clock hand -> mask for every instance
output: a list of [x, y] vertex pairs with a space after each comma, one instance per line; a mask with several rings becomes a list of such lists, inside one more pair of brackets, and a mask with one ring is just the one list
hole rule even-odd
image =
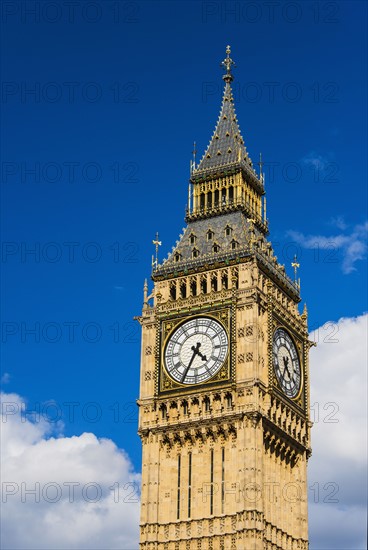
[[285, 356], [283, 356], [284, 368], [283, 378], [285, 376], [285, 372], [286, 370], [288, 374], [290, 379], [291, 379], [291, 377], [290, 372], [288, 367], [289, 357]]
[[196, 346], [192, 346], [191, 350], [192, 348], [193, 353], [189, 363], [184, 372], [182, 376], [181, 381], [183, 383], [192, 364], [196, 355], [200, 355], [203, 358], [202, 354], [199, 352], [199, 348], [201, 345], [199, 341]]
[[199, 357], [201, 357], [202, 361], [207, 361], [206, 355], [204, 355], [200, 352], [198, 350], [197, 355], [198, 353]]

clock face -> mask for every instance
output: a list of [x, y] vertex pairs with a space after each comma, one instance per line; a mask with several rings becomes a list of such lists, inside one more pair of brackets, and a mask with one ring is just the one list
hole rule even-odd
[[208, 317], [196, 317], [180, 325], [170, 336], [164, 352], [164, 361], [165, 367], [170, 376], [176, 381], [182, 384], [192, 385], [202, 383], [214, 376], [220, 369], [226, 358], [228, 350], [228, 339], [227, 334], [224, 328], [220, 323], [213, 319]]
[[298, 395], [301, 385], [301, 372], [298, 354], [293, 341], [288, 333], [283, 328], [279, 328], [274, 332], [273, 345], [273, 358], [275, 373], [281, 388], [288, 398], [294, 398]]

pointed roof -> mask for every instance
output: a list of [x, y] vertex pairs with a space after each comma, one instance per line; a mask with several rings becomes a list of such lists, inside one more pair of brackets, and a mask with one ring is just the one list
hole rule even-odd
[[240, 130], [235, 112], [234, 103], [230, 82], [226, 82], [224, 92], [222, 103], [221, 110], [216, 127], [206, 151], [196, 170], [203, 170], [210, 169], [233, 163], [245, 162], [252, 167], [252, 162], [247, 152]]
[[230, 57], [230, 47], [228, 46], [226, 50], [227, 56], [222, 64], [226, 71], [223, 77], [225, 85], [220, 113], [216, 127], [205, 153], [197, 166], [192, 173], [192, 179], [196, 179], [196, 176], [204, 176], [208, 172], [218, 171], [230, 167], [242, 168], [252, 176], [258, 179], [251, 160], [248, 154], [239, 126], [235, 111], [233, 95], [231, 85], [233, 78], [231, 71], [231, 66], [235, 65], [233, 61]]

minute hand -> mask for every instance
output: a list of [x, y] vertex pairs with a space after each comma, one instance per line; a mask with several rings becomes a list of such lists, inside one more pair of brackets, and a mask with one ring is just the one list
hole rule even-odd
[[192, 346], [193, 353], [190, 361], [183, 374], [181, 379], [181, 383], [183, 383], [192, 364], [196, 355], [201, 355], [202, 358], [202, 360], [204, 356], [202, 356], [199, 351], [199, 348], [201, 344], [198, 342], [196, 346]]
[[283, 379], [285, 376], [285, 372], [286, 370], [288, 374], [290, 379], [291, 379], [291, 375], [288, 366], [289, 358], [284, 356], [283, 359], [284, 364], [284, 368]]

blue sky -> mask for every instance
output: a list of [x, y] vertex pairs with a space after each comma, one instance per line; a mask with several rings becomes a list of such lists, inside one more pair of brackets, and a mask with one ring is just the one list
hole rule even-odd
[[272, 241], [278, 257], [292, 276], [290, 261], [298, 251], [303, 302], [307, 302], [311, 330], [323, 326], [328, 321], [357, 317], [366, 311], [366, 234], [367, 212], [366, 157], [366, 8], [365, 2], [113, 2], [108, 1], [80, 2], [72, 8], [63, 2], [7, 2], [2, 4], [3, 47], [2, 68], [2, 356], [3, 390], [23, 396], [32, 411], [52, 401], [47, 417], [63, 421], [63, 436], [69, 437], [91, 432], [99, 438], [109, 438], [126, 451], [136, 472], [140, 471], [140, 441], [136, 434], [139, 375], [140, 331], [133, 317], [141, 312], [143, 279], [149, 277], [154, 234], [159, 231], [161, 241], [160, 258], [169, 253], [184, 225], [189, 166], [194, 139], [201, 158], [215, 126], [222, 96], [221, 63], [228, 43], [236, 63], [234, 87], [236, 111], [249, 154], [255, 164], [261, 151], [265, 163], [267, 206]]

